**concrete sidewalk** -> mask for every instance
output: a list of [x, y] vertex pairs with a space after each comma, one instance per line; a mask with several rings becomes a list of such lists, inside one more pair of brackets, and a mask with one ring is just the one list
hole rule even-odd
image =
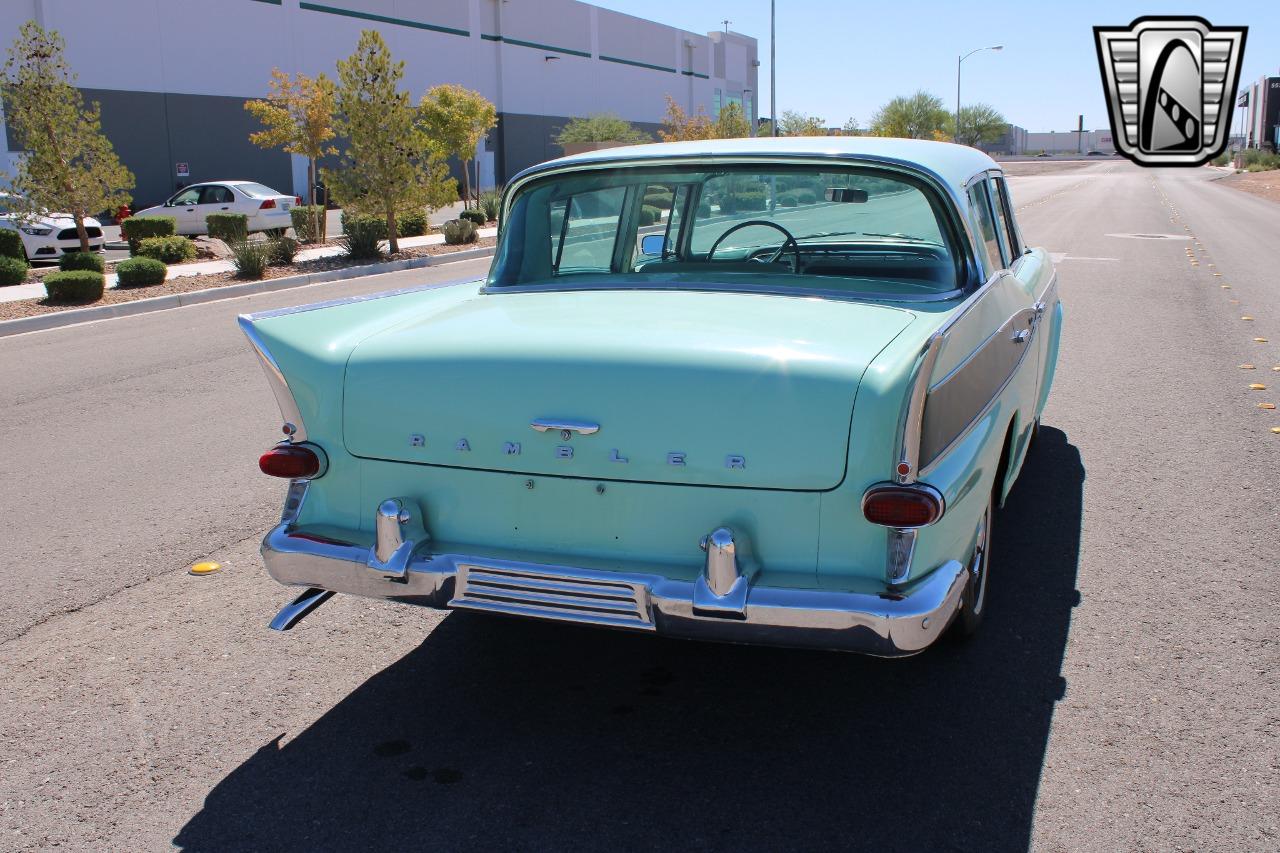
[[[187, 264], [171, 265], [168, 269], [167, 279], [196, 275], [216, 274], [231, 271], [234, 267], [230, 261], [215, 260]], [[41, 281], [0, 288], [0, 302], [42, 298], [47, 294]], [[343, 249], [335, 244], [299, 251], [297, 260], [303, 261], [336, 256], [343, 253]], [[431, 234], [415, 237], [400, 238], [400, 247], [407, 248], [442, 244], [445, 238], [440, 234]], [[479, 228], [478, 235], [483, 238], [496, 236], [496, 227]], [[107, 289], [116, 287], [117, 277], [113, 272], [105, 276]]]

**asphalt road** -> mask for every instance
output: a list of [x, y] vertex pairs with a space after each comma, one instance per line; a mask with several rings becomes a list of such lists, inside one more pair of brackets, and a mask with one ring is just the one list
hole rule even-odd
[[[288, 635], [267, 633], [265, 622], [289, 594], [264, 576], [255, 549], [277, 513], [282, 487], [256, 473], [254, 457], [274, 440], [278, 417], [260, 372], [231, 321], [243, 311], [481, 273], [485, 262], [460, 264], [0, 339], [0, 568], [8, 585], [0, 627], [5, 709], [0, 724], [0, 848], [248, 850], [387, 849], [619, 849], [1274, 850], [1280, 847], [1277, 538], [1280, 412], [1255, 408], [1280, 397], [1279, 206], [1212, 183], [1213, 170], [1148, 170], [1110, 161], [1012, 181], [1025, 236], [1056, 253], [1068, 315], [1059, 372], [1040, 441], [996, 526], [990, 612], [979, 638], [904, 661], [679, 642], [335, 598]], [[195, 579], [184, 570], [202, 557], [223, 562], [222, 574]]]

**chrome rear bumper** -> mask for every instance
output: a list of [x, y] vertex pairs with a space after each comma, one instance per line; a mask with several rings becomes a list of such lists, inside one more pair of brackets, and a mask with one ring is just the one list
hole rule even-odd
[[[423, 538], [405, 538], [389, 560], [385, 542], [362, 545], [296, 530], [288, 518], [266, 536], [261, 549], [268, 573], [279, 583], [439, 608], [468, 609], [658, 633], [680, 638], [851, 651], [886, 657], [906, 656], [922, 651], [942, 635], [958, 608], [968, 575], [959, 561], [949, 561], [911, 586], [874, 594], [752, 585], [748, 576], [726, 579], [724, 544], [712, 533], [706, 571], [696, 581], [676, 580], [651, 571], [616, 571], [599, 568], [527, 561], [497, 551], [491, 554], [458, 553], [425, 537], [420, 520], [397, 506], [391, 514], [392, 499], [379, 506], [379, 515], [400, 515], [403, 526]], [[319, 604], [312, 595], [304, 609], [303, 614]], [[300, 615], [276, 625], [288, 628]], [[727, 560], [733, 561], [731, 537]]]

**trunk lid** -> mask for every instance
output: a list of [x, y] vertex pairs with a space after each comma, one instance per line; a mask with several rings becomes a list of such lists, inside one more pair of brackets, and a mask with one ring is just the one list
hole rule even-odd
[[[914, 317], [907, 311], [883, 306], [818, 299], [678, 291], [578, 291], [479, 295], [425, 318], [410, 319], [363, 341], [349, 356], [344, 391], [344, 442], [356, 457], [517, 473], [650, 482], [803, 490], [830, 489], [843, 479], [855, 393], [867, 365]], [[555, 426], [540, 432], [530, 425], [539, 421], [583, 425], [566, 436]]]

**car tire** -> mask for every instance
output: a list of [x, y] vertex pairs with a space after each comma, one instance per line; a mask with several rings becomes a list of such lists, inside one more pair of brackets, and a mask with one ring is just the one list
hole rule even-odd
[[954, 622], [954, 631], [960, 638], [972, 636], [978, 630], [986, 611], [987, 584], [990, 564], [992, 525], [995, 513], [996, 498], [994, 489], [989, 497], [985, 511], [979, 523], [974, 550], [966, 567], [968, 578]]

